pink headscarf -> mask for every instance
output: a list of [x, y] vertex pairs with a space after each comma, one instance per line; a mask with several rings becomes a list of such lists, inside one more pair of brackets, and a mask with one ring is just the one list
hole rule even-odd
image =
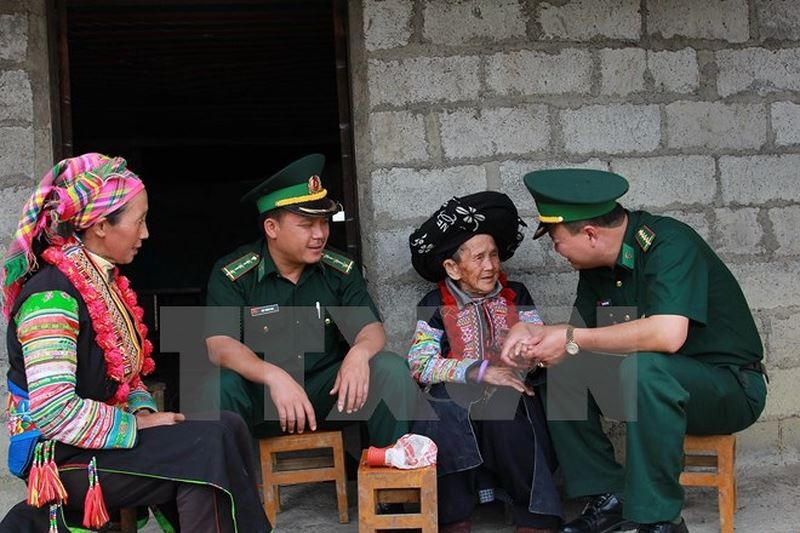
[[77, 230], [86, 229], [104, 217], [120, 208], [145, 187], [136, 174], [126, 169], [127, 162], [122, 158], [113, 158], [97, 153], [88, 153], [80, 156], [63, 160], [45, 175], [23, 208], [14, 238], [7, 251], [0, 276], [4, 293], [3, 314], [8, 319], [14, 302], [20, 291], [26, 275], [36, 269], [36, 260], [32, 245], [33, 241], [43, 233], [48, 241], [57, 245], [63, 242], [56, 232], [57, 224], [68, 222]]

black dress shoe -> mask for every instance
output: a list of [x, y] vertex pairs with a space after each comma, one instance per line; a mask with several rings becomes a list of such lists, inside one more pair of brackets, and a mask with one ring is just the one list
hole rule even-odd
[[683, 519], [681, 517], [680, 523], [676, 524], [671, 522], [661, 522], [650, 524], [643, 524], [639, 526], [637, 533], [688, 533], [688, 529]]
[[625, 531], [634, 529], [637, 524], [625, 520], [622, 515], [623, 509], [623, 504], [615, 495], [608, 493], [592, 497], [584, 509], [580, 517], [562, 526], [560, 530], [561, 533], [608, 533], [616, 531]]

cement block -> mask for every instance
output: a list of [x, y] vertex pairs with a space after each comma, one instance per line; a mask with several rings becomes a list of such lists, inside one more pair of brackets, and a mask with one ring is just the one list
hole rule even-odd
[[515, 276], [515, 278], [524, 283], [528, 289], [536, 303], [537, 308], [543, 316], [563, 316], [565, 311], [571, 308], [575, 300], [578, 278], [578, 272], [561, 272], [547, 274], [535, 273]]
[[800, 299], [800, 285], [796, 282], [800, 274], [800, 263], [789, 261], [787, 262], [728, 264], [729, 268], [739, 282], [751, 308], [756, 309], [773, 309], [790, 306], [795, 306]]
[[800, 144], [800, 105], [789, 102], [777, 102], [772, 104], [770, 108], [771, 114], [772, 127], [775, 133], [775, 141], [776, 145], [781, 146]]
[[712, 201], [716, 191], [714, 158], [703, 156], [664, 156], [666, 157], [612, 159], [611, 164], [612, 171], [624, 176], [628, 179], [631, 185], [629, 191], [624, 198], [625, 205], [634, 208], [646, 208], [663, 207], [673, 204], [707, 204]]
[[525, 37], [527, 19], [519, 0], [467, 0], [463, 1], [443, 0], [430, 0], [425, 3], [423, 13], [423, 34], [426, 39], [435, 44], [452, 46], [468, 43], [475, 40], [500, 41], [516, 38]]
[[723, 208], [715, 210], [716, 220], [716, 227], [719, 245], [715, 251], [722, 254], [740, 254], [747, 255], [764, 253], [765, 249], [761, 241], [764, 234], [763, 229], [757, 218], [759, 210], [754, 208], [740, 208], [736, 209]]
[[16, 229], [23, 206], [30, 196], [34, 187], [10, 187], [12, 188], [0, 189], [0, 205], [6, 206], [0, 212], [0, 235], [3, 240], [10, 240]]
[[780, 426], [781, 422], [776, 420], [765, 420], [757, 422], [748, 428], [740, 432], [736, 433], [737, 447], [737, 464], [740, 466], [755, 464], [761, 464], [779, 456], [780, 454]]
[[800, 91], [800, 49], [796, 48], [769, 50], [761, 48], [747, 48], [738, 50], [721, 50], [716, 53], [716, 62], [718, 67], [717, 80], [717, 89], [720, 96], [725, 97], [738, 93], [751, 91], [761, 95], [782, 91]]
[[800, 331], [800, 314], [793, 314], [785, 318], [780, 318], [774, 317], [771, 321], [768, 350], [768, 359], [770, 367], [787, 368], [800, 366], [800, 353], [797, 349], [798, 336], [796, 332]]
[[375, 112], [369, 116], [373, 158], [376, 164], [386, 166], [393, 164], [403, 164], [418, 161], [424, 161], [428, 159], [428, 143], [426, 139], [425, 122], [423, 115], [404, 111], [396, 112]]
[[27, 73], [21, 70], [0, 72], [0, 121], [11, 120], [32, 122], [33, 116], [32, 96], [31, 85]]
[[421, 169], [400, 168], [375, 170], [372, 174], [372, 197], [377, 219], [386, 218], [397, 220], [427, 217], [451, 197], [487, 190], [486, 170], [480, 166], [461, 166], [442, 169]]
[[717, 39], [737, 43], [749, 40], [749, 13], [747, 0], [708, 0], [701, 2], [693, 0], [649, 0], [648, 5], [648, 15], [647, 22], [648, 32], [652, 35], [660, 35], [664, 38], [685, 37], [703, 39]]
[[33, 176], [34, 149], [34, 135], [32, 127], [0, 127], [0, 177], [5, 176], [16, 175]]
[[[369, 240], [374, 242], [374, 246], [376, 251], [375, 258], [376, 271], [374, 275], [381, 281], [413, 270], [412, 266], [408, 238], [415, 228], [409, 225], [397, 229], [374, 231], [370, 232]], [[433, 212], [424, 214], [425, 217]]]
[[363, 28], [367, 50], [389, 49], [403, 46], [408, 44], [412, 33], [411, 23], [413, 12], [413, 2], [409, 0], [366, 0], [363, 5]]
[[479, 78], [480, 62], [479, 57], [469, 56], [456, 57], [427, 57], [388, 61], [373, 60], [369, 62], [369, 92], [372, 106], [387, 104], [403, 107], [411, 103], [426, 102], [452, 102], [478, 99], [480, 84]]
[[638, 40], [641, 33], [641, 18], [638, 0], [574, 0], [566, 2], [551, 3], [545, 2], [538, 5], [537, 20], [542, 29], [544, 37], [548, 39], [576, 41], [586, 41], [596, 38], [604, 38], [626, 40]]
[[15, 14], [11, 15], [0, 15], [0, 60], [7, 60], [17, 62], [22, 62], [26, 60], [27, 50], [28, 22], [25, 14]]
[[661, 138], [660, 125], [660, 113], [657, 105], [612, 104], [614, 105], [590, 105], [573, 110], [569, 109], [561, 111], [560, 116], [566, 152], [579, 154], [595, 152], [618, 153], [643, 153], [657, 149]]
[[666, 114], [668, 138], [668, 147], [675, 148], [731, 149], [758, 149], [766, 143], [766, 114], [763, 105], [747, 104], [727, 104], [716, 102], [674, 102], [666, 106]]
[[655, 91], [680, 93], [685, 94], [694, 92], [699, 86], [699, 70], [696, 51], [690, 47], [676, 51], [663, 51], [659, 52], [647, 51], [648, 70], [654, 81]]
[[599, 50], [600, 60], [601, 84], [600, 92], [604, 95], [610, 95], [623, 96], [644, 90], [645, 86], [646, 54], [645, 50], [638, 48], [627, 48], [623, 49], [603, 49]]
[[777, 40], [800, 40], [800, 3], [795, 0], [755, 0], [756, 12], [756, 23], [761, 41], [770, 39]]
[[387, 348], [403, 356], [407, 355], [416, 323], [416, 307], [422, 297], [429, 291], [435, 288], [435, 285], [420, 278], [418, 282], [388, 283], [381, 284], [376, 299], [383, 318], [388, 337]]
[[552, 246], [547, 238], [542, 238], [535, 241], [532, 238], [533, 233], [538, 225], [538, 223], [533, 217], [522, 217], [528, 226], [520, 228], [524, 236], [524, 239], [512, 258], [506, 261], [503, 265], [504, 272], [523, 271], [527, 271], [544, 266], [548, 260]]
[[800, 199], [800, 191], [797, 184], [797, 170], [800, 166], [800, 155], [785, 155], [733, 157], [725, 156], [721, 157], [719, 162], [722, 199], [725, 204], [735, 203], [746, 205], [755, 205], [775, 200], [780, 200], [796, 202]]
[[766, 420], [773, 420], [777, 419], [797, 416], [797, 403], [795, 391], [797, 383], [800, 379], [800, 367], [795, 368], [777, 370], [773, 368], [770, 372], [770, 382], [766, 405], [762, 418]]
[[521, 160], [505, 161], [500, 164], [500, 192], [504, 192], [513, 199], [521, 213], [531, 215], [536, 212], [532, 197], [522, 181], [524, 175], [535, 170], [558, 168], [587, 168], [601, 170], [608, 170], [608, 163], [598, 159], [590, 159], [586, 161], [575, 163], [562, 160], [552, 160], [536, 161]]
[[[704, 239], [708, 242], [710, 240], [711, 230], [705, 213], [699, 212], [675, 211], [666, 211], [660, 214], [664, 216], [668, 216], [685, 223], [693, 229]], [[627, 207], [627, 202], [624, 203]]]
[[778, 247], [775, 251], [776, 255], [785, 256], [789, 255], [792, 256], [800, 255], [800, 233], [797, 232], [800, 227], [800, 206], [794, 205], [782, 208], [773, 208], [768, 211], [768, 215], [773, 227], [774, 232]]
[[591, 88], [592, 59], [589, 50], [565, 49], [556, 54], [526, 50], [511, 52], [498, 53], [488, 57], [486, 69], [486, 83], [491, 92], [501, 95], [559, 95], [571, 93], [580, 94], [587, 94]]
[[493, 156], [503, 154], [522, 154], [546, 150], [551, 136], [547, 105], [521, 105], [516, 107], [480, 109], [461, 109], [439, 113], [441, 139], [445, 157], [454, 159]]
[[781, 427], [781, 458], [787, 463], [800, 461], [800, 417], [794, 416], [780, 421]]

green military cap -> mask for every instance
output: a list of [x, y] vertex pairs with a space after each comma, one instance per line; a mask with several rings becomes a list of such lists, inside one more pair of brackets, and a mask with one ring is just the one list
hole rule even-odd
[[585, 220], [604, 215], [612, 211], [617, 204], [616, 200], [627, 192], [629, 185], [625, 178], [611, 172], [587, 169], [550, 169], [534, 171], [527, 174], [522, 179], [535, 200], [539, 214], [540, 224], [534, 235], [535, 240], [547, 232], [550, 224]]
[[271, 176], [240, 198], [242, 202], [255, 202], [260, 213], [264, 213], [277, 208], [283, 208], [301, 215], [316, 217], [326, 217], [335, 214], [341, 210], [341, 204], [327, 197], [327, 190], [322, 186], [321, 175], [326, 158], [321, 154], [311, 154], [297, 160]]

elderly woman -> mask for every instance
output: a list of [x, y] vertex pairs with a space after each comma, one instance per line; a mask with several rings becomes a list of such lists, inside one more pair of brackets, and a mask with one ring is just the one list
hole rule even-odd
[[438, 491], [440, 532], [468, 532], [474, 505], [498, 498], [511, 503], [517, 532], [555, 532], [562, 518], [561, 502], [552, 478], [555, 465], [541, 405], [532, 389], [533, 375], [523, 375], [499, 364], [500, 349], [508, 329], [519, 321], [541, 323], [532, 298], [523, 284], [507, 280], [499, 264], [512, 256], [522, 238], [516, 207], [506, 195], [495, 192], [483, 192], [448, 201], [409, 237], [413, 266], [422, 277], [438, 285], [418, 303], [420, 316], [408, 357], [413, 378], [429, 393], [429, 401], [439, 420], [417, 421], [412, 431], [431, 437], [438, 445]]
[[245, 531], [265, 532], [271, 529], [260, 504], [251, 462], [247, 429], [238, 417], [227, 412], [214, 421], [186, 421], [181, 413], [159, 412], [140, 378], [155, 369], [142, 312], [127, 279], [119, 274], [117, 266], [131, 263], [148, 234], [146, 219], [149, 201], [142, 181], [126, 167], [125, 160], [92, 153], [61, 161], [46, 175], [26, 204], [3, 266], [4, 315], [8, 319], [10, 470], [28, 482], [28, 499], [13, 507], [0, 525], [1, 532], [64, 531], [76, 520], [89, 529], [100, 529], [108, 519], [107, 509], [143, 505], [159, 506], [158, 520], [176, 521], [182, 531], [200, 532]]

